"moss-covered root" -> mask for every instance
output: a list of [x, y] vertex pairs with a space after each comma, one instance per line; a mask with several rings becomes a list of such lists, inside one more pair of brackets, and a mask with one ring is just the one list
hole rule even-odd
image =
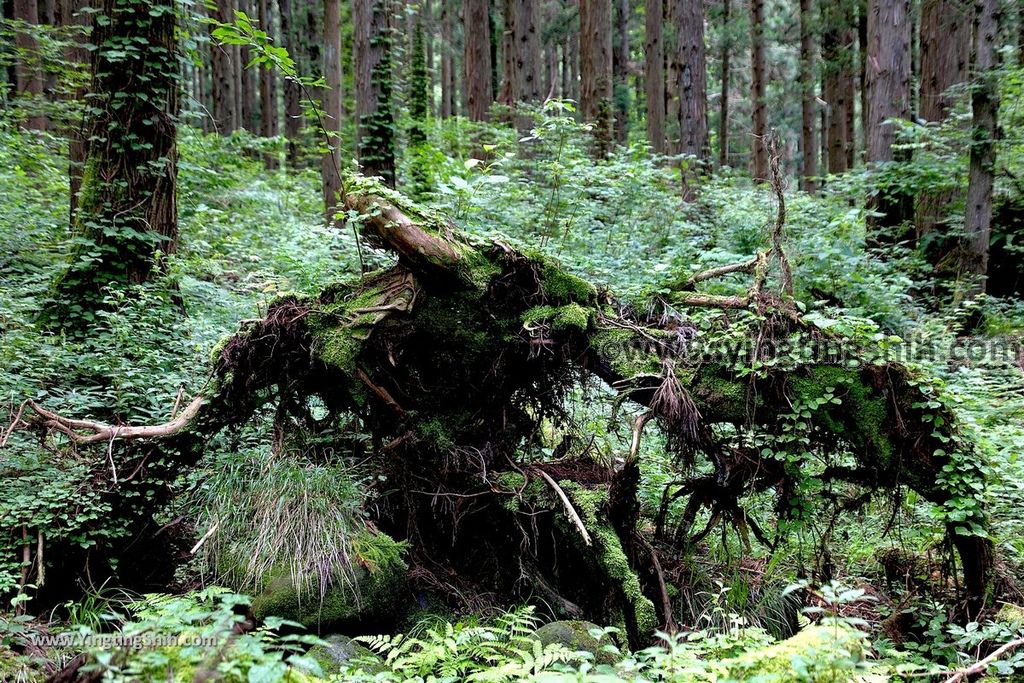
[[631, 567], [621, 542], [605, 511], [608, 500], [607, 488], [587, 489], [574, 482], [564, 481], [561, 485], [573, 502], [585, 526], [592, 535], [596, 562], [608, 582], [614, 587], [621, 602], [622, 618], [632, 645], [639, 646], [650, 642], [658, 625], [658, 619], [653, 602], [644, 594], [637, 574]]

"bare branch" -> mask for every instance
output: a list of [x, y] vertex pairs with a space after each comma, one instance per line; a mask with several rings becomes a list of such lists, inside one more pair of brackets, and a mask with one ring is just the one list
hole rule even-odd
[[205, 396], [198, 396], [174, 419], [166, 423], [155, 425], [129, 426], [111, 425], [95, 421], [75, 419], [64, 417], [42, 407], [30, 399], [27, 405], [43, 419], [39, 420], [43, 426], [64, 433], [76, 443], [85, 444], [121, 439], [127, 441], [136, 439], [155, 438], [170, 436], [184, 429], [197, 415], [206, 402]]

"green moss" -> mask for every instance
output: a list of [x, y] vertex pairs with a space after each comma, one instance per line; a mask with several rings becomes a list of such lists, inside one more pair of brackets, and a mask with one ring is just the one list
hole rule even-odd
[[562, 267], [549, 259], [542, 259], [544, 263], [543, 278], [543, 285], [545, 292], [550, 299], [558, 303], [578, 303], [590, 305], [596, 302], [597, 292], [595, 286], [583, 279], [569, 273]]
[[623, 377], [633, 377], [644, 374], [660, 374], [662, 370], [662, 363], [656, 354], [645, 352], [638, 348], [635, 342], [634, 334], [629, 330], [613, 328], [614, 329], [600, 329], [590, 335], [590, 344], [594, 351], [609, 363], [616, 372]]
[[1024, 627], [1024, 607], [1008, 603], [1004, 603], [1000, 608], [995, 618], [996, 622], [1010, 626], [1014, 630]]
[[521, 318], [523, 323], [529, 325], [540, 323], [550, 323], [552, 329], [558, 331], [576, 331], [585, 332], [590, 324], [591, 310], [574, 303], [570, 303], [563, 306], [557, 307], [545, 305], [531, 308], [522, 314]]
[[418, 427], [421, 436], [426, 440], [433, 444], [434, 447], [441, 451], [450, 451], [455, 445], [457, 428], [447, 421], [440, 418], [433, 418], [421, 422]]
[[559, 484], [571, 498], [594, 541], [597, 562], [611, 581], [621, 589], [627, 607], [632, 613], [633, 622], [641, 639], [645, 639], [653, 635], [658, 623], [654, 605], [643, 593], [638, 577], [630, 566], [617, 534], [610, 524], [603, 519], [602, 509], [608, 500], [608, 491], [604, 489], [587, 489], [574, 482], [564, 481]]
[[343, 579], [325, 588], [321, 595], [319, 590], [299, 591], [300, 582], [286, 571], [275, 573], [262, 592], [254, 598], [251, 607], [254, 618], [263, 619], [272, 615], [296, 621], [312, 628], [321, 628], [334, 625], [355, 625], [361, 622], [377, 622], [390, 620], [400, 606], [400, 600], [407, 578], [407, 566], [401, 558], [402, 546], [384, 533], [366, 531], [353, 537], [353, 550], [359, 561], [352, 584]]
[[343, 635], [333, 635], [324, 637], [324, 644], [314, 646], [307, 654], [318, 662], [324, 674], [342, 674], [359, 670], [372, 675], [387, 670], [382, 661], [368, 648], [348, 637]]
[[607, 645], [614, 645], [606, 633], [597, 638], [590, 632], [602, 630], [600, 626], [587, 621], [567, 620], [551, 622], [541, 627], [534, 633], [534, 637], [545, 646], [555, 643], [562, 645], [571, 651], [577, 651], [593, 653], [596, 663], [612, 665], [616, 663], [617, 659], [613, 653], [603, 650]]
[[779, 683], [816, 682], [828, 682], [854, 680], [857, 674], [856, 665], [863, 657], [861, 635], [847, 626], [812, 626], [801, 631], [792, 637], [761, 649], [746, 652], [736, 657], [725, 659], [720, 662], [729, 673], [728, 678], [732, 680], [761, 680]]

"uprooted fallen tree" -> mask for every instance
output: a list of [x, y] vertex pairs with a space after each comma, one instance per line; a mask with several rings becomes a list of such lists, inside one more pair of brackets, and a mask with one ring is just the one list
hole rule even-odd
[[[270, 405], [277, 433], [300, 430], [326, 435], [357, 429], [372, 436], [368, 454], [386, 485], [373, 509], [376, 526], [409, 543], [415, 560], [434, 577], [455, 576], [483, 590], [518, 598], [534, 596], [562, 614], [624, 625], [632, 644], [645, 642], [657, 627], [673, 627], [658, 549], [693, 546], [722, 522], [772, 548], [780, 540], [745, 511], [744, 498], [757, 492], [777, 492], [779, 517], [791, 515], [802, 467], [784, 458], [771, 458], [734, 436], [750, 429], [774, 436], [791, 432], [794, 403], [807, 410], [800, 448], [843, 454], [819, 473], [820, 478], [870, 492], [908, 487], [939, 506], [962, 494], [947, 474], [953, 466], [959, 483], [981, 475], [958, 437], [955, 418], [907, 368], [893, 363], [826, 364], [816, 360], [764, 366], [754, 373], [692, 353], [687, 306], [751, 309], [757, 346], [767, 337], [826, 335], [803, 322], [791, 300], [764, 287], [771, 262], [785, 259], [778, 243], [746, 263], [689, 277], [688, 285], [727, 273], [747, 272], [754, 282], [743, 297], [718, 297], [681, 292], [671, 316], [661, 307], [638, 313], [541, 254], [523, 252], [498, 239], [469, 238], [446, 219], [370, 182], [360, 180], [345, 198], [366, 240], [398, 256], [396, 265], [310, 297], [288, 296], [275, 301], [261, 320], [248, 321], [218, 349], [210, 383], [171, 423], [147, 427], [117, 426], [69, 418], [32, 404], [18, 420], [84, 444], [128, 440], [172, 445], [181, 465], [194, 462], [210, 435], [248, 422]], [[622, 465], [610, 469], [579, 453], [556, 461], [534, 458], [545, 422], [561, 419], [568, 390], [594, 376], [644, 410], [634, 423], [633, 444]], [[639, 445], [649, 422], [656, 421], [693, 476], [667, 488], [653, 538], [638, 526]], [[984, 536], [952, 523], [947, 531], [961, 561], [963, 586], [973, 612], [988, 598], [992, 551]], [[665, 512], [673, 500], [686, 498], [681, 519], [669, 530]], [[168, 469], [156, 469], [148, 476], [167, 476]], [[698, 518], [711, 520], [696, 530]]]

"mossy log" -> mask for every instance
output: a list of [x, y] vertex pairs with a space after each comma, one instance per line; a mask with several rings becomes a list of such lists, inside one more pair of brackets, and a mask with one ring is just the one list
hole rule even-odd
[[[415, 561], [440, 584], [463, 576], [503, 596], [536, 596], [568, 616], [624, 625], [633, 645], [647, 642], [657, 624], [672, 624], [665, 598], [653, 576], [658, 557], [637, 529], [635, 448], [621, 471], [610, 472], [591, 463], [530, 464], [525, 455], [538, 440], [544, 421], [561, 418], [566, 391], [588, 375], [598, 376], [627, 399], [647, 407], [680, 453], [711, 460], [714, 474], [685, 483], [679, 490], [690, 497], [685, 519], [704, 505], [773, 543], [742, 510], [739, 499], [752, 491], [773, 488], [785, 492], [795, 476], [785, 463], [721, 444], [714, 434], [716, 424], [780, 432], [794, 397], [818, 395], [827, 387], [838, 400], [815, 405], [809, 439], [830, 449], [842, 443], [854, 462], [828, 468], [821, 476], [873, 489], [911, 488], [939, 506], [957, 494], [941, 475], [952, 466], [966, 468], [963, 478], [981, 476], [971, 459], [953, 456], [969, 447], [958, 440], [955, 415], [940, 405], [909, 369], [896, 364], [827, 365], [810, 362], [745, 374], [727, 364], [690, 359], [681, 345], [680, 322], [641, 316], [544, 255], [517, 250], [500, 239], [469, 238], [448, 220], [379, 185], [361, 180], [345, 199], [349, 209], [359, 213], [361, 234], [372, 244], [398, 256], [394, 266], [326, 289], [315, 297], [285, 296], [273, 303], [262, 320], [247, 322], [216, 351], [212, 380], [182, 425], [138, 429], [133, 438], [172, 438], [187, 462], [214, 431], [248, 422], [260, 407], [275, 403], [281, 428], [351, 424], [353, 417], [372, 438], [371, 454], [384, 481], [374, 523], [412, 546]], [[987, 599], [992, 550], [985, 538], [951, 526], [950, 533], [961, 557], [967, 594], [975, 610]], [[40, 412], [40, 423], [82, 441], [111, 436], [112, 427]], [[548, 479], [568, 497], [590, 540], [585, 543]], [[768, 316], [786, 331], [802, 328], [796, 313]], [[328, 411], [328, 417], [314, 420], [309, 404], [316, 397]], [[779, 303], [757, 292], [748, 304], [763, 307]], [[683, 528], [676, 538], [685, 544], [701, 537]], [[644, 424], [638, 421], [635, 447]]]

